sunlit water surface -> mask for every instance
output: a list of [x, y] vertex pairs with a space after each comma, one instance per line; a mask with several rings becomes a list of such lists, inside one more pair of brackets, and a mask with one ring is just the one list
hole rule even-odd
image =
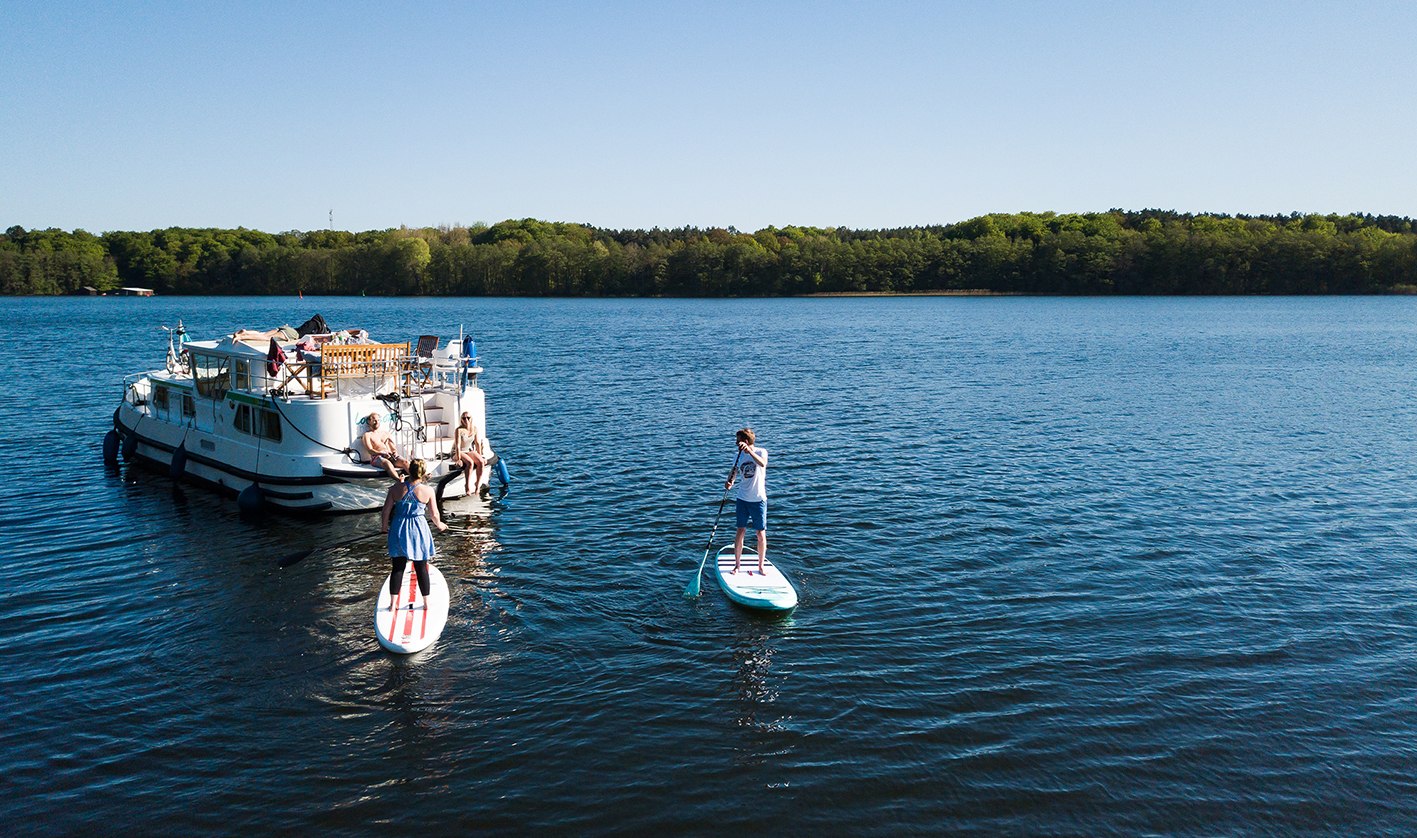
[[[9, 300], [0, 380], [10, 405], [0, 450], [12, 476], [0, 512], [12, 553], [0, 663], [4, 822], [20, 830], [399, 833], [433, 824], [490, 831], [648, 832], [1055, 833], [1410, 832], [1417, 828], [1417, 596], [1414, 389], [1417, 301], [1404, 298], [1206, 299], [857, 299], [616, 301], [158, 298]], [[162, 362], [162, 325], [181, 317], [196, 336], [302, 321], [317, 310], [334, 326], [361, 326], [388, 340], [470, 329], [483, 352], [492, 441], [512, 469], [513, 491], [490, 513], [452, 507], [438, 562], [453, 589], [450, 623], [436, 647], [408, 660], [383, 652], [372, 637], [372, 604], [387, 561], [377, 538], [322, 552], [280, 571], [279, 556], [373, 531], [374, 518], [242, 520], [233, 501], [140, 469], [105, 473], [99, 450], [125, 374]], [[770, 451], [770, 553], [797, 583], [803, 604], [785, 620], [731, 607], [707, 577], [700, 600], [681, 597], [708, 540], [732, 455], [732, 430], [746, 423]]]

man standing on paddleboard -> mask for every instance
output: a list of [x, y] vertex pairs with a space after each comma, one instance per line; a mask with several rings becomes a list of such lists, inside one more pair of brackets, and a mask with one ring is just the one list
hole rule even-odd
[[740, 566], [746, 531], [750, 524], [755, 528], [757, 537], [758, 573], [762, 575], [767, 544], [766, 531], [767, 499], [765, 481], [768, 453], [766, 449], [755, 446], [755, 432], [750, 428], [743, 428], [736, 432], [738, 452], [735, 469], [725, 483], [725, 491], [731, 488], [736, 478], [738, 482], [736, 502], [737, 529], [733, 572], [737, 573]]

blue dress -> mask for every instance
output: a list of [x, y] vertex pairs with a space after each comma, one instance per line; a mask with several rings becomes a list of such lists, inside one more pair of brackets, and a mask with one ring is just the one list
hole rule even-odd
[[389, 555], [394, 558], [405, 557], [413, 561], [425, 561], [435, 554], [433, 539], [426, 515], [426, 504], [418, 499], [411, 483], [405, 482], [406, 493], [396, 503], [391, 515], [387, 542]]

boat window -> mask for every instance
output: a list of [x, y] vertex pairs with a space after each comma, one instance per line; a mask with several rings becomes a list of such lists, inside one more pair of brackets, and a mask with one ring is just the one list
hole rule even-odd
[[218, 399], [224, 398], [228, 388], [227, 364], [229, 359], [225, 357], [193, 352], [192, 356], [194, 364], [193, 373], [198, 393], [203, 397]]
[[238, 404], [233, 424], [238, 431], [254, 435], [277, 442], [282, 440], [282, 429], [279, 415], [273, 411]]
[[153, 392], [153, 403], [156, 408], [166, 412], [169, 408], [169, 388], [162, 386], [155, 386]]
[[184, 417], [195, 417], [196, 413], [194, 399], [191, 394], [185, 393], [182, 396], [182, 413]]
[[250, 362], [245, 360], [237, 360], [233, 362], [232, 379], [232, 388], [240, 390], [249, 390], [251, 386], [250, 375]]
[[272, 411], [266, 410], [259, 410], [261, 421], [258, 431], [259, 435], [276, 442], [280, 442], [282, 437], [282, 429], [279, 415]]

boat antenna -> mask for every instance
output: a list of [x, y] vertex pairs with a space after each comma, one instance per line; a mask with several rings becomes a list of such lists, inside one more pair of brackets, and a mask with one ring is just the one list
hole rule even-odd
[[460, 322], [459, 329], [459, 355], [461, 363], [461, 368], [454, 373], [459, 379], [457, 389], [457, 403], [456, 407], [459, 417], [459, 422], [463, 409], [463, 395], [466, 388], [466, 376], [465, 371], [468, 359], [460, 357], [465, 347], [463, 339], [464, 331], [464, 326]]

